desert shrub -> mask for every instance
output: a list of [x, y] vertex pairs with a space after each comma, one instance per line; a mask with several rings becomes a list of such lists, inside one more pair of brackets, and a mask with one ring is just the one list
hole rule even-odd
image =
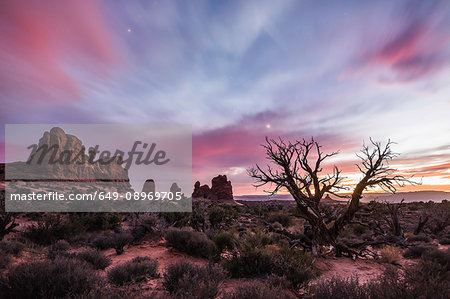
[[162, 236], [162, 230], [166, 228], [165, 220], [159, 217], [154, 213], [146, 213], [138, 216], [133, 221], [131, 232], [134, 242], [138, 242], [142, 240], [145, 236], [149, 236], [153, 238]]
[[216, 234], [213, 238], [213, 240], [219, 252], [221, 252], [225, 250], [225, 249], [229, 250], [233, 250], [236, 246], [236, 242], [237, 242], [236, 238], [234, 236], [233, 232], [229, 232], [223, 231], [225, 232], [220, 232]]
[[401, 252], [399, 248], [394, 246], [386, 246], [380, 250], [380, 257], [381, 255], [380, 261], [391, 264], [398, 264], [401, 258]]
[[362, 284], [359, 281], [357, 276], [353, 276], [349, 278], [334, 277], [328, 280], [322, 280], [312, 287], [313, 290], [311, 298], [344, 299], [350, 298], [355, 299], [364, 299], [369, 298], [374, 299], [397, 298], [408, 298], [412, 299], [409, 294], [405, 285], [399, 278], [397, 271], [389, 267], [377, 280]]
[[4, 269], [5, 268], [10, 264], [11, 260], [11, 256], [8, 254], [0, 253], [0, 269]]
[[163, 287], [171, 294], [172, 298], [215, 298], [217, 295], [219, 290], [218, 288], [220, 284], [226, 277], [224, 270], [219, 265], [209, 264], [204, 266], [200, 266], [183, 261], [182, 261], [169, 265], [167, 268], [163, 278]]
[[185, 252], [191, 255], [203, 257], [209, 257], [215, 254], [216, 248], [214, 242], [207, 237], [204, 233], [192, 231], [187, 229], [170, 228], [166, 233], [165, 236], [168, 245], [180, 251]]
[[428, 236], [424, 235], [415, 235], [408, 237], [408, 242], [412, 243], [421, 242], [427, 243], [431, 241], [431, 240]]
[[262, 250], [258, 249], [248, 250], [239, 254], [234, 255], [231, 259], [223, 261], [223, 265], [226, 270], [230, 273], [232, 277], [236, 278], [249, 277], [258, 277], [270, 274], [272, 271], [272, 263], [271, 256], [266, 252]]
[[9, 269], [9, 270], [2, 282], [3, 288], [1, 292], [3, 293], [3, 298], [61, 298], [81, 296], [86, 294], [95, 288], [101, 281], [94, 271], [83, 262], [75, 259], [57, 258], [53, 261], [41, 261], [37, 262], [23, 263]]
[[297, 288], [308, 281], [315, 276], [314, 264], [312, 258], [304, 252], [297, 249], [284, 248], [280, 249], [260, 249], [248, 250], [237, 255], [230, 259], [223, 262], [225, 267], [233, 277], [259, 277], [272, 274], [285, 278], [290, 283], [292, 288]]
[[229, 226], [238, 216], [238, 212], [233, 207], [229, 206], [223, 206], [213, 205], [209, 208], [208, 213], [209, 213], [208, 218], [212, 228], [218, 228], [222, 226]]
[[353, 231], [354, 234], [358, 235], [358, 236], [363, 234], [366, 233], [367, 229], [367, 227], [363, 225], [357, 224], [352, 227]]
[[96, 269], [102, 269], [102, 270], [109, 266], [111, 263], [111, 259], [102, 253], [95, 249], [87, 249], [87, 250], [77, 253], [76, 253], [75, 257], [84, 261], [90, 264]]
[[423, 246], [417, 245], [419, 246], [414, 246], [410, 247], [404, 252], [403, 256], [406, 258], [414, 259], [422, 257], [424, 253], [432, 249], [432, 247], [428, 246]]
[[311, 298], [324, 299], [322, 298], [333, 299], [343, 299], [347, 298], [358, 299], [365, 299], [366, 297], [364, 291], [360, 285], [357, 277], [353, 277], [346, 279], [339, 277], [334, 277], [328, 280], [322, 280], [312, 287], [312, 294]]
[[99, 235], [94, 237], [91, 241], [91, 246], [100, 250], [105, 250], [111, 248], [112, 248], [110, 234], [102, 234], [104, 235]]
[[294, 289], [298, 287], [307, 282], [315, 276], [314, 264], [313, 260], [310, 255], [300, 250], [286, 247], [279, 250], [277, 250], [271, 255], [273, 264], [271, 273], [284, 277], [288, 281], [289, 281]]
[[27, 227], [23, 233], [24, 237], [37, 244], [42, 245], [49, 245], [61, 239], [68, 240], [72, 238], [80, 232], [81, 227], [75, 223], [70, 222], [65, 219], [59, 214], [45, 214], [41, 220], [37, 224], [33, 224]]
[[242, 236], [240, 242], [240, 246], [244, 251], [247, 250], [251, 250], [257, 248], [262, 248], [272, 243], [273, 241], [271, 237], [267, 234], [260, 228], [257, 228], [253, 231], [248, 231], [244, 234]]
[[91, 241], [91, 245], [96, 248], [100, 250], [104, 250], [110, 248], [114, 248], [119, 256], [121, 254], [124, 252], [124, 247], [131, 242], [133, 238], [130, 232], [124, 231], [111, 234], [106, 234], [97, 236]]
[[118, 265], [112, 268], [108, 273], [108, 280], [112, 283], [116, 285], [122, 285], [134, 282], [141, 281], [148, 277], [158, 277], [157, 268], [158, 264], [157, 261], [148, 257], [137, 257], [129, 261]]
[[63, 240], [58, 240], [58, 241], [50, 246], [48, 252], [47, 256], [49, 259], [53, 259], [57, 257], [55, 256], [64, 256], [64, 255], [68, 257], [69, 255], [71, 255], [66, 252], [70, 249], [70, 245], [67, 241]]
[[282, 226], [287, 227], [291, 224], [292, 220], [289, 214], [286, 213], [281, 211], [282, 212], [273, 212], [269, 213], [267, 220], [269, 223], [273, 223], [277, 222], [281, 224]]
[[[15, 214], [3, 212], [5, 211], [5, 191], [3, 187], [3, 190], [0, 190], [0, 240], [3, 240], [4, 237], [10, 233], [15, 231], [15, 227], [16, 227], [20, 224], [16, 224], [14, 215]], [[3, 182], [4, 180], [4, 172], [0, 174], [0, 178]]]
[[439, 244], [444, 245], [450, 245], [450, 237], [448, 236], [442, 236], [444, 237], [440, 237], [439, 240]]
[[120, 229], [122, 222], [122, 218], [120, 214], [116, 213], [70, 213], [69, 216], [71, 221], [78, 224], [82, 228], [87, 231], [112, 230], [116, 230]]
[[226, 212], [222, 207], [218, 206], [212, 206], [209, 211], [209, 220], [210, 222], [212, 227], [215, 228], [219, 227], [222, 222], [225, 221], [226, 217]]
[[13, 240], [2, 240], [4, 241], [0, 241], [0, 250], [4, 253], [11, 254], [17, 256], [20, 254], [24, 247], [24, 244], [20, 242]]
[[287, 292], [280, 288], [270, 286], [262, 282], [258, 281], [252, 281], [250, 282], [246, 282], [240, 285], [233, 291], [224, 295], [222, 299], [285, 299], [294, 298], [296, 297], [287, 293]]
[[449, 269], [450, 265], [450, 250], [445, 251], [437, 249], [438, 248], [433, 248], [423, 253], [422, 258], [425, 260], [432, 261], [441, 265], [447, 268], [447, 270]]
[[263, 248], [272, 242], [271, 237], [259, 230], [243, 234], [239, 243], [239, 250], [235, 253], [231, 259], [223, 261], [223, 264], [232, 277], [256, 277], [270, 274], [272, 269], [272, 264], [271, 257], [268, 251]]
[[58, 240], [58, 241], [51, 245], [50, 248], [53, 251], [66, 251], [70, 249], [70, 244], [65, 240]]
[[426, 252], [419, 263], [405, 270], [405, 279], [404, 283], [408, 286], [409, 293], [411, 298], [450, 298], [450, 289], [448, 284], [449, 270], [448, 257], [439, 254], [437, 248], [433, 254], [429, 255]]
[[190, 220], [191, 214], [192, 213], [170, 212], [164, 212], [159, 215], [164, 219], [166, 223], [170, 226], [179, 227], [177, 228], [188, 226]]
[[396, 268], [390, 267], [377, 279], [363, 284], [358, 284], [358, 279], [354, 277], [346, 279], [340, 278], [333, 278], [329, 280], [321, 281], [310, 288], [310, 298], [328, 298], [332, 299], [351, 298], [358, 299], [369, 298], [373, 299], [396, 298], [414, 299], [417, 298], [423, 299], [428, 298], [448, 298], [450, 294], [448, 286], [448, 270], [441, 265], [432, 261], [422, 259], [418, 264], [405, 270], [405, 275], [400, 276]]

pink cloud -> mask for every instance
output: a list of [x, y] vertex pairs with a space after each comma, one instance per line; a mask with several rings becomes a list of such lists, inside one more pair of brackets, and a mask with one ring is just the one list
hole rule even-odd
[[2, 89], [16, 93], [27, 91], [34, 96], [38, 93], [49, 94], [60, 91], [76, 95], [78, 91], [77, 84], [65, 68], [70, 65], [85, 68], [98, 73], [104, 72], [107, 66], [117, 63], [117, 58], [112, 41], [111, 33], [106, 29], [106, 24], [100, 9], [94, 2], [88, 1], [79, 2], [75, 1], [67, 2], [39, 2], [3, 1], [0, 5], [0, 22], [2, 42], [0, 49], [0, 55], [4, 58], [0, 68]]

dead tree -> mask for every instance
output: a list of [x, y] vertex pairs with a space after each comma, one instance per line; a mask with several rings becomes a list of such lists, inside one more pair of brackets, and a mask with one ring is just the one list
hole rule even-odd
[[431, 232], [434, 234], [438, 234], [446, 229], [446, 227], [450, 225], [450, 206], [444, 203], [442, 207], [437, 207], [432, 210], [432, 217], [430, 225]]
[[0, 241], [8, 234], [14, 231], [14, 230], [18, 225], [20, 225], [15, 222], [15, 217], [10, 213], [6, 213], [4, 209], [5, 209], [5, 192], [3, 189], [0, 194]]
[[417, 235], [422, 232], [429, 219], [429, 215], [424, 213], [425, 214], [420, 215], [419, 217], [419, 221], [417, 226], [415, 230], [414, 231], [414, 235]]
[[291, 142], [286, 142], [281, 139], [277, 140], [266, 138], [265, 151], [270, 164], [264, 169], [258, 165], [248, 170], [248, 174], [256, 180], [256, 187], [268, 185], [272, 188], [266, 192], [273, 195], [283, 188], [289, 191], [296, 202], [300, 216], [308, 222], [312, 230], [312, 249], [315, 253], [319, 245], [333, 245], [339, 255], [340, 247], [337, 243], [337, 237], [346, 225], [350, 224], [355, 214], [359, 209], [363, 192], [368, 188], [378, 186], [387, 191], [396, 192], [396, 186], [402, 186], [410, 180], [402, 176], [394, 175], [395, 170], [389, 167], [388, 162], [398, 155], [391, 150], [392, 142], [388, 141], [385, 146], [371, 140], [371, 146], [364, 145], [361, 153], [357, 155], [361, 160], [361, 164], [357, 166], [362, 174], [361, 180], [357, 183], [352, 192], [348, 203], [344, 210], [331, 221], [327, 220], [328, 213], [324, 213], [323, 209], [319, 203], [326, 193], [340, 197], [345, 197], [336, 192], [349, 188], [342, 184], [344, 178], [339, 169], [335, 166], [331, 174], [322, 175], [322, 167], [325, 160], [337, 154], [337, 152], [326, 154], [322, 152], [321, 147], [314, 139]]
[[401, 227], [399, 219], [399, 214], [404, 202], [403, 198], [400, 203], [394, 204], [396, 203], [391, 203], [385, 202], [385, 207], [387, 211], [387, 216], [385, 213], [383, 216], [384, 219], [391, 229], [392, 233], [396, 236], [403, 236], [403, 230]]

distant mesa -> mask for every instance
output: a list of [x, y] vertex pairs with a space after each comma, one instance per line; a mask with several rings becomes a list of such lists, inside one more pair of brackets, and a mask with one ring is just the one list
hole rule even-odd
[[212, 179], [211, 184], [211, 188], [207, 185], [201, 185], [199, 181], [196, 182], [194, 186], [194, 190], [192, 194], [192, 198], [199, 198], [208, 199], [212, 201], [227, 203], [234, 203], [234, 200], [232, 188], [231, 181], [228, 180], [226, 175], [218, 175]]

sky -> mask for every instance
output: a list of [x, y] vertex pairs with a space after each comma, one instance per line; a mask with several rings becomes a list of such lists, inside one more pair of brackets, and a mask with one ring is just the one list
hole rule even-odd
[[340, 154], [329, 162], [343, 169], [350, 182], [358, 179], [356, 152], [371, 138], [378, 141], [395, 140], [394, 150], [402, 154], [391, 163], [399, 172], [420, 178], [423, 185], [406, 187], [402, 190], [450, 190], [450, 3], [445, 1], [129, 1], [0, 1], [0, 114], [3, 128], [0, 132], [0, 153], [4, 160], [4, 124], [63, 123], [83, 124], [124, 123], [180, 123], [193, 124], [193, 177], [205, 184], [218, 174], [226, 174], [232, 182], [235, 194], [262, 194], [263, 188], [255, 189], [245, 170], [256, 163], [265, 164], [264, 151], [261, 147], [265, 137], [282, 137], [288, 140], [314, 137], [326, 152], [339, 150]]

